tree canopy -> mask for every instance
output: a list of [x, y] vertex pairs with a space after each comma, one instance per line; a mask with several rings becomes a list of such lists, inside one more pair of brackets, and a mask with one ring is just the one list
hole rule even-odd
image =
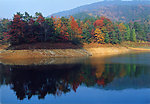
[[54, 17], [48, 18], [43, 17], [42, 13], [35, 12], [35, 16], [31, 16], [26, 12], [22, 14], [18, 12], [18, 13], [14, 15], [13, 20], [4, 19], [0, 20], [0, 42], [8, 42], [12, 44], [12, 45], [17, 44], [29, 43], [38, 42], [72, 42], [76, 44], [81, 43], [87, 43], [96, 42], [104, 44], [105, 43], [110, 43], [115, 44], [120, 43], [123, 41], [136, 41], [141, 40], [146, 41], [148, 40], [147, 36], [150, 32], [148, 30], [150, 27], [149, 23], [149, 19], [145, 20], [145, 24], [141, 24], [137, 22], [131, 23], [133, 22], [127, 23], [113, 22], [109, 19], [103, 16], [101, 17], [92, 18], [88, 19], [81, 20], [77, 20], [72, 16], [70, 16], [70, 18], [61, 17], [61, 18]]

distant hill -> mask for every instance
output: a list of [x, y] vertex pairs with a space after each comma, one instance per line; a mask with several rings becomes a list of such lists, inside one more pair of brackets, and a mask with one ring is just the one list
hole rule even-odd
[[61, 16], [67, 17], [71, 15], [72, 15], [77, 19], [83, 19], [87, 17], [94, 16], [105, 16], [111, 19], [111, 20], [118, 21], [128, 22], [131, 21], [142, 21], [146, 16], [147, 18], [149, 14], [150, 16], [150, 1], [101, 1], [103, 2], [99, 2], [91, 4], [78, 7], [70, 10], [64, 11], [50, 15], [51, 16], [56, 16], [63, 17]]

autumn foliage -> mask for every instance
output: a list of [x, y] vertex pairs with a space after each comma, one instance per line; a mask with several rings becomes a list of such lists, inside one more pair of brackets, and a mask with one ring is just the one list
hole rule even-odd
[[102, 32], [99, 28], [95, 28], [97, 29], [93, 32], [95, 33], [94, 36], [95, 38], [98, 43], [104, 43], [105, 38], [105, 34], [103, 33]]
[[18, 13], [14, 15], [14, 17], [12, 21], [7, 21], [3, 23], [5, 24], [6, 22], [9, 23], [7, 30], [0, 33], [0, 39], [3, 39], [3, 41], [6, 41], [12, 44], [20, 44], [38, 42], [71, 42], [76, 44], [83, 43], [90, 43], [94, 42], [101, 43], [110, 43], [115, 44], [120, 43], [123, 41], [137, 41], [137, 38], [141, 40], [146, 40], [146, 37], [144, 37], [140, 36], [141, 33], [142, 35], [144, 30], [138, 27], [141, 26], [137, 23], [131, 23], [127, 24], [123, 23], [113, 22], [109, 19], [103, 16], [101, 17], [91, 18], [83, 20], [77, 20], [72, 16], [69, 18], [60, 17], [62, 18], [56, 17], [47, 18], [43, 17], [41, 13], [36, 13], [35, 17], [30, 16], [27, 12], [24, 14]]
[[103, 20], [96, 20], [93, 25], [94, 25], [95, 28], [100, 28], [101, 29], [104, 25]]
[[25, 29], [25, 23], [22, 19], [21, 21], [21, 17], [18, 15], [14, 15], [14, 18], [10, 26], [9, 25], [9, 29], [8, 33], [10, 36], [9, 35], [10, 39], [10, 42], [15, 44], [16, 43], [21, 43], [19, 42], [24, 41], [24, 37], [25, 33], [24, 35]]
[[76, 21], [72, 15], [70, 18], [71, 21], [70, 22], [71, 29], [73, 30], [73, 35], [81, 35], [82, 33], [82, 29], [81, 29]]

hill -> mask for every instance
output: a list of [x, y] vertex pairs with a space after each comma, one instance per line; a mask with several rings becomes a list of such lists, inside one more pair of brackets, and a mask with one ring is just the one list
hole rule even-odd
[[144, 18], [149, 16], [150, 14], [150, 1], [101, 1], [103, 2], [98, 2], [91, 4], [78, 7], [70, 10], [64, 11], [50, 15], [51, 16], [56, 16], [63, 17], [61, 16], [67, 17], [71, 15], [72, 15], [77, 19], [83, 19], [87, 17], [96, 16], [105, 16], [109, 18], [114, 21], [120, 21], [124, 22], [135, 21], [139, 21], [139, 22], [144, 20]]

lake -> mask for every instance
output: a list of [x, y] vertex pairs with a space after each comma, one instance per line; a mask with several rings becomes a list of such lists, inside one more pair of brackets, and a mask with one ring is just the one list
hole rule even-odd
[[[51, 62], [44, 62], [45, 64], [20, 65], [16, 65], [0, 64], [0, 102], [3, 104], [60, 104], [58, 103], [65, 104], [150, 104], [150, 53], [136, 53], [132, 54], [119, 55], [111, 57], [103, 58], [102, 57], [96, 58], [82, 58], [75, 61], [74, 62], [72, 58], [68, 58], [51, 60]], [[68, 60], [64, 63], [58, 62], [60, 60]]]

